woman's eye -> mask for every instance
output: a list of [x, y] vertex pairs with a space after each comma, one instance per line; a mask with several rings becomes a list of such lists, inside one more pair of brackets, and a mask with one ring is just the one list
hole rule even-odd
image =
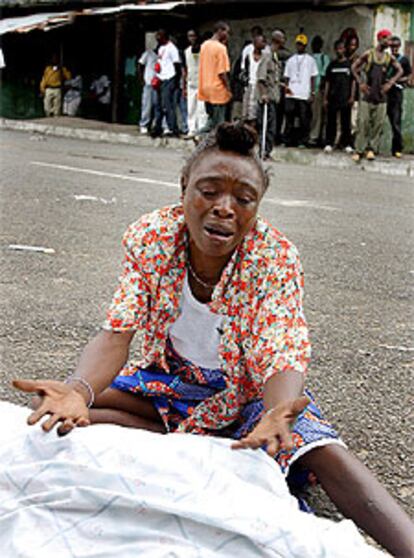
[[243, 206], [250, 204], [252, 200], [248, 198], [237, 198], [237, 200], [240, 205], [245, 205]]

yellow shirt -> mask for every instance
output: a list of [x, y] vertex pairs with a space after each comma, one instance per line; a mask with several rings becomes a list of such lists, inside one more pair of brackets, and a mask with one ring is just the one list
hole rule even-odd
[[219, 75], [230, 72], [230, 63], [226, 46], [214, 39], [206, 40], [202, 45], [200, 50], [199, 73], [198, 99], [213, 104], [225, 104], [231, 100], [231, 94], [225, 86]]
[[71, 79], [71, 74], [65, 67], [59, 68], [56, 66], [46, 66], [40, 85], [40, 89], [41, 93], [45, 92], [46, 88], [50, 87], [53, 88], [58, 88], [62, 85], [61, 80], [62, 76], [64, 81]]

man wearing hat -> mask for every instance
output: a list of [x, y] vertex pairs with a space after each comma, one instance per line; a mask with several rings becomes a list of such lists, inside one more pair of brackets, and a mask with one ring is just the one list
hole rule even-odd
[[[287, 144], [291, 146], [298, 143], [300, 148], [306, 146], [308, 142], [312, 112], [311, 105], [315, 95], [315, 82], [318, 75], [318, 69], [315, 61], [313, 57], [305, 52], [308, 43], [308, 39], [306, 35], [302, 33], [296, 36], [296, 53], [288, 59], [285, 68], [284, 75], [286, 82], [286, 99], [285, 103], [286, 133]], [[300, 121], [300, 130], [298, 139], [294, 139], [294, 122], [297, 115]]]
[[[381, 29], [377, 34], [377, 46], [366, 51], [353, 63], [352, 70], [360, 90], [360, 100], [358, 128], [355, 145], [355, 153], [352, 157], [357, 163], [365, 153], [367, 160], [374, 160], [376, 155], [379, 151], [380, 142], [387, 110], [387, 93], [397, 82], [403, 74], [403, 69], [397, 60], [387, 50], [389, 46], [392, 33], [389, 29]], [[395, 72], [392, 78], [387, 80], [390, 66], [394, 68]], [[365, 79], [360, 75], [363, 70]]]

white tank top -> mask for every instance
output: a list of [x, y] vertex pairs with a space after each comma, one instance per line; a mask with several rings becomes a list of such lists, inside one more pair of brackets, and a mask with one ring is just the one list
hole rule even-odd
[[184, 358], [201, 367], [212, 369], [216, 369], [220, 368], [220, 363], [218, 355], [218, 350], [220, 339], [220, 333], [223, 317], [212, 312], [207, 305], [196, 300], [191, 291], [187, 274], [184, 281], [183, 290], [180, 305], [181, 312], [175, 323], [170, 327], [169, 334], [174, 349]]

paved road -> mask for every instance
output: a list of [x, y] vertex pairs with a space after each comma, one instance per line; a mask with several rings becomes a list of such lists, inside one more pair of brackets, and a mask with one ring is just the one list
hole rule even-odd
[[[308, 378], [308, 384], [328, 416], [341, 431], [346, 442], [379, 476], [408, 509], [414, 512], [413, 429], [413, 294], [414, 272], [412, 211], [414, 186], [412, 179], [392, 179], [379, 175], [274, 164], [272, 168], [272, 185], [262, 205], [262, 213], [281, 229], [299, 248], [306, 273], [306, 310], [313, 342], [313, 359]], [[0, 374], [0, 396], [15, 401], [25, 400], [9, 388], [9, 379], [17, 375], [36, 378], [62, 376], [72, 369], [82, 346], [98, 329], [120, 270], [121, 253], [120, 240], [125, 227], [143, 213], [178, 200], [178, 175], [183, 162], [183, 152], [39, 137], [17, 132], [2, 132], [2, 157], [2, 333], [2, 362]], [[39, 245], [55, 249], [55, 254], [13, 252], [7, 248], [9, 244]], [[92, 196], [98, 199], [76, 199], [76, 196]]]

